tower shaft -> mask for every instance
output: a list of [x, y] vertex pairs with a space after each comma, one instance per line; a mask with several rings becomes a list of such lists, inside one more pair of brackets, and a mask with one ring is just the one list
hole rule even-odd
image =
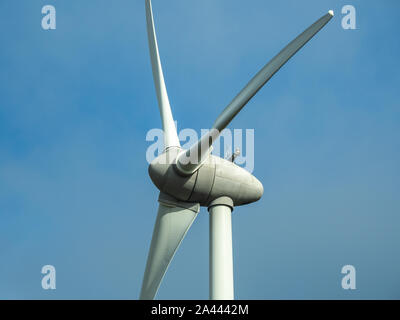
[[233, 203], [231, 199], [227, 197], [222, 197], [213, 201], [208, 208], [209, 212], [210, 234], [209, 233], [210, 249], [209, 265], [210, 289], [210, 300], [234, 300], [233, 269], [232, 235], [232, 225], [231, 220], [233, 207]]

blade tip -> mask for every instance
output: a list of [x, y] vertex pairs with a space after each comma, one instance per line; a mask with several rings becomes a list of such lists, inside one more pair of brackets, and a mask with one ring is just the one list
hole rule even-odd
[[334, 11], [333, 10], [329, 10], [328, 13], [329, 14], [333, 17], [334, 15]]

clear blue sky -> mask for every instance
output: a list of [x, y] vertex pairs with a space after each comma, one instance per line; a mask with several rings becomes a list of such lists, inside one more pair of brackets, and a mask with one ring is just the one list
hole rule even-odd
[[[400, 298], [400, 138], [399, 59], [400, 2], [396, 1], [325, 1], [153, 0], [160, 49], [170, 100], [179, 128], [207, 129], [230, 100], [265, 63], [301, 31], [330, 9], [335, 11], [335, 18], [267, 84], [231, 124], [231, 128], [255, 128], [255, 174], [265, 187], [264, 196], [258, 203], [234, 210], [233, 214], [235, 297], [241, 299], [309, 299]], [[138, 297], [157, 208], [157, 191], [147, 175], [146, 148], [151, 144], [145, 140], [147, 131], [160, 125], [148, 54], [143, 0], [93, 1], [28, 0], [20, 1], [2, 0], [0, 4], [0, 268], [0, 298], [37, 299], [102, 298], [134, 299]], [[208, 212], [203, 208], [170, 267], [159, 292], [158, 298], [185, 299], [208, 299]], [[47, 264], [55, 265], [57, 272], [57, 290], [45, 292], [41, 287], [41, 267]], [[41, 7], [46, 4], [55, 5], [57, 12], [57, 30], [45, 31], [41, 28]], [[357, 272], [357, 290], [350, 291], [341, 289], [341, 267], [348, 264], [354, 265]], [[346, 4], [353, 4], [357, 11], [357, 30], [342, 30], [340, 9]]]

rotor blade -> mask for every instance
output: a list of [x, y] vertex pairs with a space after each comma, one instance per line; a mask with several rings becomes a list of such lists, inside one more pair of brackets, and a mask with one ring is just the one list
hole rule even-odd
[[218, 137], [220, 133], [242, 109], [247, 103], [265, 84], [292, 56], [300, 49], [320, 30], [328, 23], [333, 16], [333, 11], [331, 10], [318, 20], [291, 42], [271, 60], [268, 64], [263, 67], [222, 112], [218, 117], [215, 122], [212, 129], [199, 140], [188, 150], [180, 155], [178, 159], [178, 169], [185, 174], [190, 174], [196, 171], [211, 151], [210, 149], [212, 144]]
[[156, 92], [162, 123], [164, 134], [164, 145], [165, 149], [172, 146], [180, 146], [178, 137], [170, 106], [164, 79], [160, 58], [154, 24], [152, 9], [151, 0], [145, 0], [146, 10], [146, 15], [148, 39], [153, 75]]
[[174, 201], [174, 199], [160, 192], [158, 214], [156, 219], [145, 271], [140, 295], [140, 299], [145, 300], [149, 300], [154, 299], [162, 280], [173, 257], [179, 246], [197, 215], [199, 211], [199, 204]]

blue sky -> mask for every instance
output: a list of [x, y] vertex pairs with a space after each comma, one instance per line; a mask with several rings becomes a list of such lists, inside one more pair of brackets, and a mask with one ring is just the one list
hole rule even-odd
[[[209, 128], [219, 113], [258, 70], [285, 45], [329, 9], [335, 10], [335, 18], [264, 87], [231, 124], [230, 128], [255, 129], [255, 175], [264, 185], [264, 197], [255, 204], [235, 209], [233, 216], [235, 295], [238, 299], [400, 299], [400, 145], [399, 62], [400, 46], [398, 31], [400, 26], [398, 1], [325, 1], [152, 0], [167, 88], [178, 128]], [[161, 127], [150, 67], [145, 26], [144, 0], [20, 1], [3, 0], [0, 4], [1, 49], [0, 54], [0, 273], [0, 299], [134, 299], [138, 297], [157, 208], [157, 191], [147, 175], [146, 149], [151, 144], [144, 139], [149, 129]], [[208, 212], [203, 208], [177, 254], [160, 288], [158, 299], [208, 299]], [[48, 3], [57, 9], [57, 30], [45, 31], [41, 28], [41, 7]], [[41, 288], [41, 267], [47, 264], [55, 265], [57, 272], [57, 289], [46, 291]], [[357, 11], [357, 30], [342, 30], [340, 9], [347, 4], [353, 4]], [[348, 264], [356, 267], [357, 290], [341, 289], [341, 267]]]

